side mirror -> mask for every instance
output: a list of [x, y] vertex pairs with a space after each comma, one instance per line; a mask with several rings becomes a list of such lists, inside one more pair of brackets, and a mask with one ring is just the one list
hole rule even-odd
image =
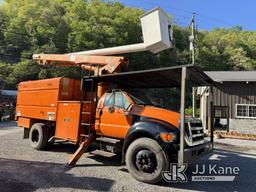
[[124, 111], [131, 111], [128, 109], [130, 109], [133, 104], [134, 103], [130, 103], [126, 108]]
[[132, 114], [131, 109], [131, 105], [132, 107], [133, 103], [131, 103], [126, 107], [128, 108], [124, 109], [124, 114], [127, 116], [131, 116]]
[[125, 116], [131, 116], [131, 112], [129, 111], [124, 111]]

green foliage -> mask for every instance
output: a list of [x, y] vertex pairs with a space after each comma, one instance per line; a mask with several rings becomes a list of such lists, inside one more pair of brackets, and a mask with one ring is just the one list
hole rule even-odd
[[[142, 42], [142, 35], [139, 17], [144, 11], [141, 9], [127, 7], [117, 1], [91, 0], [4, 0], [0, 7], [0, 79], [4, 80], [9, 88], [15, 88], [18, 82], [33, 79], [41, 79], [62, 76], [80, 78], [80, 70], [77, 68], [53, 67], [42, 67], [30, 60], [33, 53], [64, 53], [94, 49], [136, 43]], [[196, 61], [204, 70], [250, 70], [256, 68], [256, 32], [248, 31], [243, 31], [241, 27], [234, 27], [230, 29], [215, 29], [211, 31], [199, 31], [196, 35], [197, 42], [196, 57]], [[190, 33], [189, 28], [183, 28], [178, 26], [174, 26], [174, 35], [177, 46], [173, 49], [167, 50], [155, 55], [149, 52], [128, 54], [124, 55], [129, 58], [129, 69], [134, 70], [169, 66], [174, 65], [191, 63], [188, 37]]]
[[256, 68], [256, 56], [255, 58], [256, 50], [255, 46], [256, 44], [256, 32], [248, 31], [243, 31], [240, 27], [235, 27], [230, 29], [216, 29], [210, 32], [206, 31], [201, 31], [198, 35], [197, 63], [201, 65], [204, 69], [209, 70], [252, 70]]
[[0, 63], [0, 79], [6, 82], [8, 88], [16, 88], [17, 83], [20, 81], [24, 81], [28, 80], [37, 79], [40, 68], [38, 65], [27, 60], [26, 61], [22, 61], [14, 65], [15, 64], [4, 63]]
[[[193, 114], [193, 107], [189, 106], [191, 107], [186, 108], [185, 110], [185, 114], [188, 115], [192, 116]], [[199, 117], [200, 113], [200, 110], [197, 108], [195, 112], [195, 116], [198, 117]]]

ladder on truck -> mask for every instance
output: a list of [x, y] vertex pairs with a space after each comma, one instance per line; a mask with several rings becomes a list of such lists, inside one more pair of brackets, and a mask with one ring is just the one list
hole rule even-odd
[[[68, 163], [69, 166], [74, 166], [79, 159], [95, 139], [95, 134], [92, 128], [93, 123], [93, 116], [95, 112], [94, 110], [95, 94], [94, 95], [95, 89], [93, 79], [88, 78], [90, 79], [83, 80], [83, 78], [81, 78], [81, 99], [80, 120], [80, 132], [83, 127], [84, 133], [80, 133], [80, 135], [81, 141], [79, 147], [74, 154], [73, 154]], [[88, 110], [84, 110], [86, 106], [89, 106], [89, 112]], [[83, 121], [85, 116], [87, 116], [87, 118], [85, 118], [89, 121]], [[85, 90], [84, 86], [89, 86]], [[90, 71], [89, 76], [90, 77], [91, 76], [91, 72]], [[89, 91], [89, 100], [87, 92], [88, 93]], [[84, 81], [86, 81], [86, 84], [84, 84]]]

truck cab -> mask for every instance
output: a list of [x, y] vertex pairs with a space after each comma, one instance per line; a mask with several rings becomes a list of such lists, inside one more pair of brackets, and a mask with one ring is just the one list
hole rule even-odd
[[[179, 131], [179, 122], [180, 114], [174, 111], [165, 109], [158, 103], [152, 98], [148, 96], [143, 92], [116, 90], [111, 91], [113, 92], [108, 92], [103, 95], [99, 100], [96, 111], [95, 129], [97, 134], [120, 139], [125, 139], [130, 128], [135, 124], [141, 121], [150, 121], [157, 120], [159, 124], [164, 124], [169, 126], [171, 128], [166, 132], [173, 132], [178, 135]], [[186, 141], [187, 145], [191, 146], [195, 145], [202, 144], [204, 140], [203, 128], [200, 120], [187, 116], [186, 119]], [[175, 138], [178, 138], [177, 135], [174, 135]]]

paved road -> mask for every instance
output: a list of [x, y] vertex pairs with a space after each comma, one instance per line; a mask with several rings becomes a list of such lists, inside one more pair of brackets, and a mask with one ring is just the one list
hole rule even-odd
[[15, 122], [0, 122], [0, 136], [1, 136], [12, 133], [19, 132], [22, 130], [18, 127], [17, 127]]
[[[37, 151], [30, 148], [28, 140], [22, 140], [22, 130], [16, 127], [15, 122], [9, 123], [0, 123], [0, 192], [12, 191], [17, 192], [48, 191], [59, 191], [63, 192], [68, 191], [163, 191], [233, 191], [255, 191], [256, 185], [256, 142], [250, 141], [244, 141], [223, 139], [217, 140], [218, 144], [215, 145], [216, 149], [213, 154], [207, 156], [196, 162], [199, 164], [216, 164], [219, 166], [238, 166], [240, 169], [239, 177], [233, 182], [190, 182], [182, 184], [172, 184], [163, 182], [157, 185], [151, 185], [138, 182], [131, 177], [125, 166], [120, 166], [120, 157], [105, 158], [87, 153], [80, 159], [76, 167], [69, 169], [66, 165], [67, 160], [76, 149], [75, 146], [68, 144], [60, 144], [58, 143], [44, 151]], [[191, 178], [191, 172], [195, 170], [195, 164], [191, 164], [188, 169], [187, 174], [188, 178]]]

